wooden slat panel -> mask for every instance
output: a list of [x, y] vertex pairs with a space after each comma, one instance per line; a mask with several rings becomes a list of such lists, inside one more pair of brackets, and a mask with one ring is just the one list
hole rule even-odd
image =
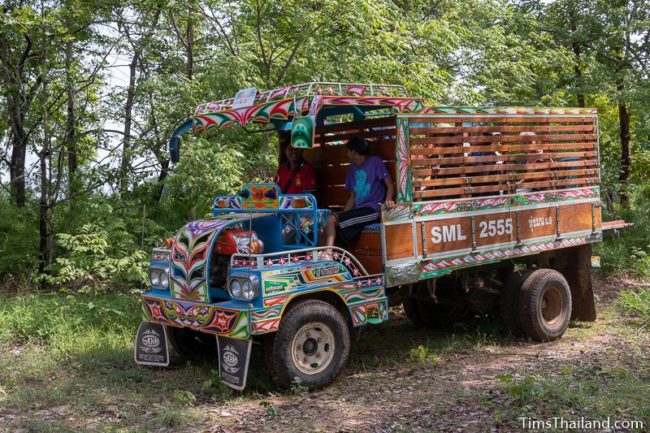
[[[412, 173], [414, 177], [441, 175], [441, 176], [468, 173], [479, 173], [499, 171], [507, 172], [514, 171], [522, 171], [528, 169], [535, 170], [548, 168], [548, 163], [540, 163], [536, 164], [495, 164], [472, 166], [463, 167], [443, 168], [430, 167], [428, 168], [414, 169]], [[597, 160], [593, 159], [591, 160], [567, 161], [552, 161], [552, 168], [581, 167], [595, 167], [599, 164]]]
[[355, 254], [355, 256], [362, 264], [370, 275], [375, 274], [382, 273], [384, 270], [384, 264], [381, 255], [377, 255]]
[[411, 223], [409, 222], [404, 224], [385, 226], [386, 242], [387, 249], [386, 253], [388, 260], [410, 257], [413, 257], [413, 241]]
[[487, 136], [488, 135], [473, 136], [457, 135], [453, 136], [417, 137], [410, 137], [410, 143], [413, 145], [434, 145], [439, 144], [478, 143], [529, 143], [534, 142], [538, 143], [564, 141], [588, 140], [595, 141], [597, 137], [593, 134], [566, 134], [544, 135], [533, 135], [529, 136], [515, 135]]
[[[325, 161], [329, 164], [349, 163], [345, 145], [340, 145], [338, 146], [330, 146], [311, 149], [305, 151], [304, 158], [318, 166], [321, 161]], [[392, 146], [381, 145], [384, 143], [375, 143], [371, 142], [369, 145], [370, 155], [376, 155], [387, 161], [395, 160], [395, 144], [393, 140]]]
[[556, 208], [554, 207], [548, 208], [536, 209], [519, 212], [519, 235], [521, 240], [523, 240], [538, 237], [555, 235], [557, 230], [556, 222]]
[[543, 159], [551, 157], [556, 158], [593, 158], [597, 157], [597, 151], [584, 151], [582, 152], [563, 152], [539, 154], [532, 153], [528, 154], [492, 155], [460, 157], [455, 157], [428, 159], [415, 159], [411, 161], [413, 166], [417, 167], [437, 165], [468, 164], [479, 164], [502, 161], [521, 161], [527, 159]]
[[560, 227], [560, 232], [564, 233], [583, 230], [590, 230], [592, 227], [592, 203], [585, 203], [583, 204], [579, 204], [567, 206], [561, 206], [560, 211], [559, 221]]
[[493, 152], [497, 151], [501, 153], [511, 151], [530, 151], [539, 149], [553, 153], [553, 151], [578, 149], [583, 150], [590, 150], [595, 149], [596, 145], [595, 140], [590, 142], [551, 143], [535, 144], [483, 145], [442, 147], [433, 147], [425, 148], [415, 147], [411, 149], [411, 155], [429, 155], [452, 154], [470, 154], [480, 152]]
[[443, 189], [414, 191], [413, 194], [418, 199], [440, 197], [451, 197], [463, 194], [482, 193], [513, 193], [517, 190], [528, 189], [554, 189], [562, 187], [575, 187], [585, 185], [598, 185], [598, 178], [591, 178], [559, 180], [539, 182], [528, 182], [515, 185], [511, 184], [505, 185], [473, 186], [458, 188], [451, 188]]
[[560, 187], [567, 187], [565, 186], [573, 187], [577, 185], [594, 185], [598, 183], [598, 178], [591, 177], [593, 178], [582, 178], [574, 179], [558, 180], [554, 180], [542, 182], [524, 182], [517, 185], [519, 189], [547, 189], [551, 188], [554, 189]]
[[451, 185], [474, 184], [496, 182], [505, 182], [510, 181], [514, 182], [523, 179], [531, 179], [546, 178], [559, 179], [563, 177], [570, 177], [572, 178], [585, 176], [592, 177], [598, 173], [595, 169], [588, 170], [584, 169], [579, 169], [575, 170], [553, 171], [532, 172], [503, 174], [497, 174], [485, 176], [467, 176], [463, 177], [459, 176], [447, 178], [433, 179], [428, 178], [424, 179], [414, 176], [412, 184], [420, 186], [438, 186]]
[[602, 229], [603, 224], [602, 219], [602, 210], [601, 206], [596, 206], [593, 208], [594, 218], [594, 228], [597, 229]]
[[374, 255], [381, 255], [381, 239], [380, 232], [376, 231], [371, 232], [367, 231], [363, 231], [356, 240], [349, 245], [350, 250], [353, 254]]
[[349, 196], [350, 192], [348, 191], [342, 186], [321, 186], [317, 189], [318, 197], [318, 208], [338, 207], [342, 208], [345, 204]]
[[514, 241], [516, 238], [515, 220], [514, 213], [510, 212], [504, 212], [492, 214], [475, 216], [475, 234], [477, 246], [484, 246], [497, 243], [504, 243]]
[[363, 137], [372, 140], [379, 137], [393, 137], [393, 141], [396, 133], [395, 127], [389, 127], [391, 128], [384, 129], [362, 130], [360, 131], [356, 130], [339, 132], [333, 135], [328, 134], [317, 136], [315, 140], [320, 143], [327, 143], [333, 141], [347, 140], [353, 137]]
[[541, 124], [560, 123], [565, 124], [574, 123], [581, 124], [592, 123], [597, 115], [520, 115], [484, 116], [480, 115], [462, 116], [463, 115], [444, 117], [432, 117], [412, 115], [409, 118], [410, 123], [461, 123], [465, 122], [470, 123], [503, 123], [507, 124], [516, 123], [530, 123]]
[[464, 126], [454, 127], [410, 128], [411, 135], [423, 135], [427, 136], [431, 135], [452, 133], [456, 134], [469, 133], [492, 133], [496, 132], [505, 133], [535, 132], [536, 134], [542, 132], [549, 133], [549, 132], [572, 131], [594, 131], [595, 126], [590, 120], [585, 124], [557, 125], [537, 125], [515, 126], [504, 125], [492, 126]]
[[[315, 166], [317, 177], [317, 181], [321, 186], [332, 185], [343, 185], [345, 182], [349, 168], [349, 164], [339, 164], [337, 165], [327, 165]], [[384, 161], [387, 169], [391, 175], [391, 179], [395, 179], [396, 161]]]
[[[467, 248], [471, 248], [471, 218], [452, 218], [443, 220], [423, 222], [419, 223], [424, 225], [423, 231], [419, 224], [417, 228], [418, 243], [422, 251], [426, 250], [428, 254]], [[423, 244], [422, 234], [426, 237]]]
[[343, 123], [319, 126], [316, 127], [316, 133], [318, 135], [329, 132], [334, 132], [356, 130], [365, 129], [365, 128], [381, 126], [395, 125], [396, 121], [394, 115], [389, 117], [370, 119], [365, 119], [361, 121], [355, 122]]

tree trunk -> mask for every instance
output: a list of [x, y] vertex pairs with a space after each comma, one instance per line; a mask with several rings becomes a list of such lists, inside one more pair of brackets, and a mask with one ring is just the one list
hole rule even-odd
[[45, 142], [48, 138], [44, 138], [44, 147], [39, 154], [40, 164], [40, 185], [39, 216], [39, 264], [38, 268], [39, 274], [43, 274], [48, 263], [49, 253], [48, 230], [48, 224], [47, 175], [48, 177], [47, 168], [47, 151]]
[[161, 170], [159, 174], [156, 192], [154, 198], [155, 201], [159, 201], [161, 200], [164, 187], [164, 181], [167, 177], [169, 172], [169, 168], [170, 162], [169, 158], [165, 158], [161, 164]]
[[42, 149], [39, 153], [40, 171], [40, 188], [39, 211], [39, 264], [38, 268], [39, 274], [44, 274], [50, 255], [50, 250], [48, 228], [49, 188], [49, 173], [47, 167], [47, 159], [49, 158], [51, 150], [51, 139], [49, 129], [48, 97], [47, 93], [48, 89], [47, 68], [47, 59], [46, 30], [44, 27], [41, 42], [41, 63], [40, 67], [44, 78], [42, 84], [40, 98], [41, 106], [43, 107], [42, 122]]
[[[627, 105], [624, 101], [620, 101], [618, 107], [620, 130], [621, 154], [621, 168], [619, 178], [622, 185], [620, 196], [620, 202], [623, 207], [629, 207], [630, 203], [629, 191], [628, 191], [632, 162], [632, 147], [630, 131], [630, 120]], [[618, 91], [622, 93], [622, 88]], [[616, 88], [622, 87], [622, 84]]]
[[193, 65], [194, 61], [193, 50], [195, 36], [194, 35], [194, 10], [193, 5], [190, 5], [189, 10], [189, 14], [187, 26], [187, 33], [186, 37], [187, 41], [187, 58], [186, 73], [189, 81], [192, 81], [193, 77]]
[[[22, 130], [22, 126], [19, 126], [12, 131], [12, 152], [10, 166], [10, 179], [11, 193], [17, 207], [23, 207], [26, 202], [25, 164], [27, 147], [27, 142], [24, 130]], [[17, 114], [21, 117], [22, 117], [22, 114]]]
[[[11, 129], [11, 141], [12, 147], [10, 165], [10, 186], [12, 198], [17, 207], [23, 207], [26, 202], [26, 189], [25, 168], [28, 137], [24, 125], [24, 114], [29, 108], [29, 104], [21, 94], [23, 70], [24, 65], [12, 65], [10, 61], [10, 50], [9, 41], [0, 33], [0, 61], [3, 81], [6, 92], [6, 106], [9, 117], [9, 125]], [[29, 42], [24, 53], [31, 53], [31, 46]]]
[[[574, 74], [575, 84], [578, 90], [576, 97], [578, 107], [585, 107], [585, 98], [583, 86], [583, 77], [581, 61], [582, 47], [580, 43], [574, 40], [571, 43], [572, 50], [575, 57], [574, 62]], [[571, 8], [570, 16], [571, 38], [576, 38], [577, 30], [577, 23], [576, 10]], [[575, 9], [576, 5], [571, 4]]]
[[130, 146], [130, 141], [132, 121], [132, 116], [135, 93], [135, 86], [137, 67], [142, 49], [140, 48], [136, 48], [131, 62], [129, 66], [129, 86], [127, 90], [127, 96], [125, 106], [125, 120], [123, 145], [120, 168], [120, 191], [122, 194], [126, 192], [128, 188], [128, 179], [130, 164], [130, 155], [131, 151]]
[[577, 95], [576, 95], [578, 107], [586, 107], [583, 85], [583, 75], [581, 67], [581, 45], [575, 42], [571, 44], [575, 56], [574, 65], [574, 77], [576, 85], [578, 89]]
[[68, 174], [68, 196], [70, 199], [70, 205], [72, 205], [72, 201], [78, 186], [76, 177], [77, 171], [77, 151], [75, 139], [76, 120], [75, 113], [74, 86], [74, 80], [72, 76], [73, 46], [72, 41], [67, 41], [66, 46], [65, 67], [66, 75], [67, 111], [66, 123], [64, 137], [64, 145], [67, 150]]

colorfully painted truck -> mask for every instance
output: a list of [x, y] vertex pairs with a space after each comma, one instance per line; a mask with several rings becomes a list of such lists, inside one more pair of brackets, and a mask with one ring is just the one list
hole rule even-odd
[[[387, 322], [391, 303], [401, 302], [409, 319], [422, 326], [445, 326], [468, 315], [498, 311], [511, 331], [542, 342], [560, 338], [572, 319], [592, 321], [596, 318], [591, 277], [591, 244], [601, 240], [603, 229], [621, 226], [621, 222], [601, 223], [598, 122], [595, 110], [580, 108], [511, 108], [427, 107], [421, 99], [410, 97], [400, 85], [309, 83], [263, 92], [245, 88], [234, 98], [201, 105], [176, 130], [170, 142], [172, 160], [179, 160], [182, 134], [236, 126], [278, 131], [281, 156], [286, 146], [304, 147], [304, 159], [314, 165], [319, 178], [316, 194], [283, 195], [275, 183], [245, 184], [237, 194], [215, 197], [212, 217], [190, 222], [177, 232], [168, 248], [155, 248], [149, 272], [152, 287], [142, 296], [145, 318], [136, 338], [135, 362], [147, 365], [169, 365], [169, 344], [182, 354], [190, 354], [200, 345], [218, 347], [221, 380], [235, 389], [245, 388], [252, 341], [262, 343], [268, 367], [283, 387], [298, 378], [308, 387], [324, 387], [336, 379], [348, 360], [351, 335], [366, 325]], [[319, 235], [329, 212], [342, 208], [348, 196], [344, 186], [348, 162], [344, 144], [354, 135], [368, 140], [372, 154], [382, 157], [397, 187], [396, 207], [382, 210], [381, 222], [367, 227], [347, 249], [319, 247]]]

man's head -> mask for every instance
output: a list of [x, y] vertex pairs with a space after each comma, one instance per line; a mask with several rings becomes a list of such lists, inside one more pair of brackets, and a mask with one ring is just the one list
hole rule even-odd
[[291, 165], [296, 165], [302, 158], [303, 150], [299, 148], [295, 148], [290, 145], [288, 145], [285, 150], [285, 155], [287, 159]]
[[369, 146], [366, 140], [362, 138], [358, 137], [353, 137], [348, 141], [346, 145], [348, 159], [349, 158], [352, 162], [357, 163], [362, 162], [369, 153]]

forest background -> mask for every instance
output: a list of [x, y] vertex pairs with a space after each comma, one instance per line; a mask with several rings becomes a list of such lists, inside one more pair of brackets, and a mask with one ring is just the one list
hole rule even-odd
[[650, 83], [650, 0], [466, 0], [344, 0], [197, 0], [179, 1], [141, 0], [5, 0], [0, 9], [0, 290], [9, 293], [29, 288], [93, 294], [142, 287], [150, 249], [193, 217], [208, 213], [213, 195], [234, 192], [242, 182], [268, 179], [276, 167], [277, 145], [271, 135], [248, 134], [237, 128], [208, 136], [184, 137], [183, 156], [178, 164], [170, 164], [166, 145], [174, 126], [200, 103], [232, 96], [240, 88], [254, 87], [263, 90], [309, 81], [375, 82], [400, 84], [432, 105], [586, 106], [599, 109], [603, 192], [607, 219], [624, 218], [636, 225], [598, 247], [606, 270], [621, 270], [650, 276]]

